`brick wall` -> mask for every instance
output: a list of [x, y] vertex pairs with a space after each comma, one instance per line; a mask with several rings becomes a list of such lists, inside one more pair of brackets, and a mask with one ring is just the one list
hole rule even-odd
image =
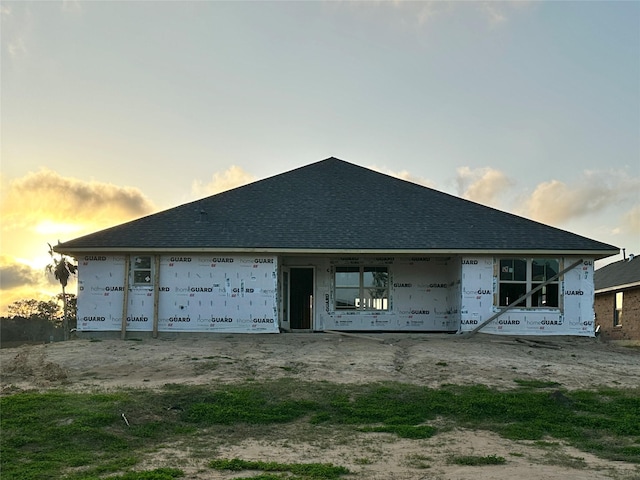
[[615, 295], [616, 291], [600, 294], [596, 294], [594, 307], [596, 318], [596, 325], [600, 325], [600, 334], [603, 339], [608, 340], [640, 340], [640, 288], [636, 288], [624, 290], [623, 297], [622, 321], [620, 326], [614, 326]]

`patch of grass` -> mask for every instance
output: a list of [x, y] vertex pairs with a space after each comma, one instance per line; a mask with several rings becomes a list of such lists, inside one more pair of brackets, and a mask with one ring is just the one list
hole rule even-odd
[[575, 457], [562, 452], [554, 451], [548, 452], [544, 455], [544, 463], [550, 465], [560, 466], [565, 468], [580, 469], [584, 469], [588, 467], [586, 461], [581, 457]]
[[534, 380], [520, 379], [514, 379], [513, 381], [517, 384], [522, 387], [535, 388], [548, 388], [557, 387], [561, 385], [557, 382], [551, 381], [547, 381], [532, 379]]
[[184, 476], [184, 472], [178, 469], [168, 468], [159, 468], [149, 471], [144, 471], [128, 472], [126, 474], [108, 477], [104, 480], [171, 480], [176, 478], [180, 478]]
[[296, 373], [297, 371], [297, 369], [295, 367], [291, 366], [280, 366], [279, 368], [287, 372], [292, 372]]
[[[593, 391], [550, 391], [529, 386], [503, 391], [481, 386], [448, 386], [437, 389], [405, 384], [338, 385], [325, 382], [306, 383], [289, 378], [270, 381], [256, 381], [230, 385], [167, 385], [161, 390], [123, 390], [111, 393], [86, 394], [58, 391], [42, 393], [26, 392], [0, 397], [0, 451], [0, 468], [4, 477], [18, 480], [45, 479], [87, 479], [127, 473], [150, 450], [168, 442], [175, 443], [206, 432], [208, 445], [216, 447], [249, 438], [270, 437], [304, 429], [306, 438], [322, 439], [328, 431], [340, 431], [347, 437], [359, 431], [385, 432], [411, 439], [427, 438], [454, 426], [495, 432], [509, 439], [530, 440], [539, 447], [548, 448], [568, 444], [606, 459], [640, 463], [640, 389], [601, 389]], [[123, 412], [130, 425], [124, 423]]]
[[315, 407], [315, 403], [307, 400], [283, 399], [266, 394], [260, 388], [231, 386], [224, 390], [210, 393], [205, 399], [191, 404], [185, 409], [183, 417], [185, 421], [201, 424], [220, 424], [227, 425], [240, 422], [254, 424], [286, 423], [297, 419], [306, 414]]
[[294, 477], [286, 476], [285, 478], [284, 474], [279, 474], [263, 473], [258, 475], [250, 477], [235, 477], [230, 480], [247, 480], [248, 478], [252, 480], [302, 480], [298, 477]]
[[560, 445], [558, 442], [551, 442], [543, 440], [538, 440], [533, 443], [536, 446], [543, 448], [549, 448], [556, 447]]
[[392, 433], [402, 438], [413, 439], [423, 439], [432, 437], [437, 431], [435, 428], [427, 425], [420, 425], [416, 426], [412, 425], [385, 425], [381, 426], [364, 427], [359, 430], [366, 432], [373, 432]]
[[[250, 461], [238, 459], [214, 459], [209, 464], [210, 468], [218, 470], [225, 470], [238, 471], [253, 470], [267, 472], [289, 472], [293, 474], [302, 476], [302, 478], [331, 480], [350, 473], [347, 468], [330, 464], [311, 463], [295, 464], [285, 464], [274, 462]], [[256, 479], [261, 477], [252, 477]]]
[[[141, 392], [132, 395], [126, 392], [103, 394], [81, 394], [51, 391], [46, 393], [26, 393], [0, 398], [0, 408], [2, 412], [0, 446], [2, 453], [0, 466], [3, 477], [19, 480], [33, 479], [92, 478], [100, 475], [125, 471], [140, 461], [136, 453], [141, 447], [140, 439], [151, 442], [182, 434], [184, 426], [174, 422], [161, 422], [149, 410], [149, 395]], [[65, 476], [61, 473], [71, 468], [81, 473]], [[125, 410], [131, 423], [128, 428], [121, 416]]]
[[[380, 423], [394, 425], [413, 425], [421, 423], [427, 418], [433, 417], [427, 411], [427, 404], [434, 404], [429, 401], [431, 391], [417, 386], [394, 384], [374, 384], [358, 388], [350, 393], [344, 390], [326, 399], [324, 405], [324, 414], [331, 418], [333, 422], [348, 424], [373, 424]], [[317, 419], [321, 412], [317, 412], [316, 419]], [[436, 400], [432, 396], [431, 400]]]
[[194, 365], [194, 370], [197, 376], [198, 375], [203, 374], [212, 371], [216, 370], [219, 366], [219, 362], [207, 361], [205, 362], [199, 362], [195, 364]]
[[111, 455], [116, 456], [128, 450], [129, 442], [108, 428], [113, 427], [117, 429], [122, 420], [116, 406], [122, 399], [122, 394], [104, 394], [88, 396], [52, 392], [43, 394], [35, 393], [20, 394], [0, 399], [2, 414], [2, 473], [9, 478], [53, 478], [64, 468], [85, 466], [110, 460]]
[[464, 456], [453, 456], [449, 458], [448, 463], [452, 464], [468, 466], [502, 465], [506, 463], [506, 459], [504, 457], [493, 455], [481, 456], [469, 455]]
[[432, 467], [428, 462], [434, 460], [430, 457], [418, 454], [411, 454], [406, 456], [404, 463], [409, 467], [419, 469], [427, 469]]

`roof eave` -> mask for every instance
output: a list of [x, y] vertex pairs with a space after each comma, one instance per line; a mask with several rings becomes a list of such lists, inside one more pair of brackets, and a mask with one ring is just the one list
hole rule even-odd
[[595, 259], [599, 259], [619, 254], [619, 250], [573, 250], [551, 249], [420, 249], [386, 249], [382, 248], [364, 249], [352, 249], [290, 248], [252, 247], [118, 247], [77, 247], [65, 248], [61, 245], [53, 248], [56, 252], [73, 256], [77, 254], [94, 253], [130, 254], [143, 253], [239, 253], [284, 254], [310, 254], [314, 255], [323, 254], [346, 255], [362, 254], [383, 255], [401, 255], [405, 254], [426, 255], [507, 255], [511, 256], [518, 255], [541, 255], [586, 256]]
[[629, 289], [636, 287], [640, 287], [640, 281], [630, 283], [611, 286], [595, 290], [593, 294], [600, 294]]

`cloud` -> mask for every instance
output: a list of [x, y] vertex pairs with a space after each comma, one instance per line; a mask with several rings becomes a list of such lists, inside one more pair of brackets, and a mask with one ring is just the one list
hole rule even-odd
[[122, 187], [111, 184], [94, 181], [84, 181], [69, 177], [64, 177], [53, 171], [45, 169], [35, 172], [31, 172], [21, 178], [11, 181], [3, 196], [3, 201], [0, 210], [3, 219], [2, 230], [8, 230], [20, 228], [36, 231], [44, 225], [49, 233], [52, 225], [61, 224], [61, 231], [70, 231], [76, 226], [101, 226], [132, 219], [151, 213], [156, 209], [152, 202], [137, 188], [129, 187]]
[[82, 11], [82, 6], [80, 1], [78, 0], [63, 0], [62, 3], [62, 11], [64, 12], [68, 12], [77, 13]]
[[368, 166], [369, 169], [407, 181], [431, 188], [435, 188], [435, 184], [433, 181], [420, 177], [414, 175], [407, 171], [408, 170], [395, 171], [385, 168], [381, 168], [374, 165], [372, 166]]
[[420, 1], [421, 2], [402, 0], [395, 0], [391, 2], [375, 2], [372, 4], [368, 2], [356, 2], [352, 4], [359, 7], [375, 5], [383, 7], [391, 7], [397, 11], [403, 18], [407, 18], [411, 21], [415, 21], [421, 27], [432, 22], [437, 18], [450, 11], [455, 7], [451, 2], [446, 2], [430, 0]]
[[29, 41], [32, 37], [33, 28], [33, 20], [28, 5], [15, 3], [10, 6], [6, 5], [0, 6], [0, 17], [2, 21], [2, 43], [10, 59], [14, 60], [24, 56], [28, 53], [28, 45]]
[[[404, 17], [413, 19], [421, 27], [436, 21], [449, 21], [453, 17], [469, 12], [473, 18], [479, 18], [484, 22], [493, 27], [508, 22], [513, 12], [535, 4], [536, 3], [524, 0], [505, 1], [457, 2], [431, 1], [395, 0], [391, 2], [376, 2], [372, 4], [384, 7], [392, 7]], [[355, 2], [360, 6], [370, 6], [371, 2]]]
[[627, 231], [633, 234], [640, 235], [640, 204], [638, 204], [629, 211], [623, 216], [623, 226], [622, 230], [626, 232]]
[[503, 7], [499, 3], [495, 2], [481, 2], [478, 4], [482, 13], [484, 13], [490, 25], [495, 26], [499, 24], [503, 23], [507, 21], [507, 17]]
[[421, 26], [431, 21], [440, 14], [442, 7], [445, 6], [446, 2], [425, 1], [423, 2], [411, 2], [416, 9], [415, 14], [418, 22]]
[[497, 198], [516, 183], [502, 172], [489, 167], [474, 169], [473, 170], [467, 166], [463, 166], [456, 169], [456, 181], [458, 188], [458, 195], [464, 198], [481, 204], [495, 206], [497, 203]]
[[25, 264], [16, 262], [10, 257], [4, 255], [0, 257], [0, 289], [4, 291], [19, 287], [30, 286], [39, 283], [44, 277], [44, 272], [38, 272], [31, 267]]
[[[45, 301], [50, 300], [60, 293], [60, 285], [56, 279], [51, 275], [47, 274], [43, 267], [36, 268], [8, 255], [0, 255], [0, 291], [2, 291], [0, 305], [0, 315], [6, 315], [8, 306], [14, 302], [21, 300], [35, 299]], [[70, 280], [68, 291], [75, 292], [75, 277]]]
[[[621, 171], [600, 172], [594, 171], [586, 171], [578, 181], [570, 185], [558, 180], [553, 180], [539, 184], [521, 208], [520, 214], [541, 222], [557, 225], [572, 219], [594, 214], [602, 211], [610, 207], [614, 207], [629, 199], [631, 195], [637, 196], [640, 189], [640, 178], [631, 177]], [[635, 206], [631, 213], [637, 211]]]
[[257, 178], [236, 165], [232, 165], [226, 170], [222, 172], [217, 172], [213, 174], [210, 182], [206, 184], [199, 180], [195, 180], [192, 184], [192, 194], [198, 198], [216, 194], [228, 190], [253, 182]]
[[19, 37], [12, 40], [8, 42], [7, 49], [8, 52], [11, 57], [14, 58], [24, 54], [27, 52], [26, 44], [23, 38]]

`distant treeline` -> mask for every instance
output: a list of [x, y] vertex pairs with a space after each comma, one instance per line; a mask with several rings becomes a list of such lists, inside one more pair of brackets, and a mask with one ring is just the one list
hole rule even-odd
[[62, 327], [55, 324], [48, 319], [44, 318], [34, 318], [16, 317], [10, 318], [4, 317], [0, 317], [0, 347], [4, 348], [16, 346], [26, 343], [39, 343], [55, 341], [62, 341], [64, 338], [64, 333]]
[[[62, 318], [63, 314], [60, 304], [60, 297], [50, 301], [28, 300], [19, 300], [8, 306], [9, 316], [0, 317], [0, 347], [4, 348], [16, 346], [27, 343], [45, 343], [64, 340], [64, 334]], [[75, 296], [69, 296], [69, 328], [76, 328], [76, 307]]]

